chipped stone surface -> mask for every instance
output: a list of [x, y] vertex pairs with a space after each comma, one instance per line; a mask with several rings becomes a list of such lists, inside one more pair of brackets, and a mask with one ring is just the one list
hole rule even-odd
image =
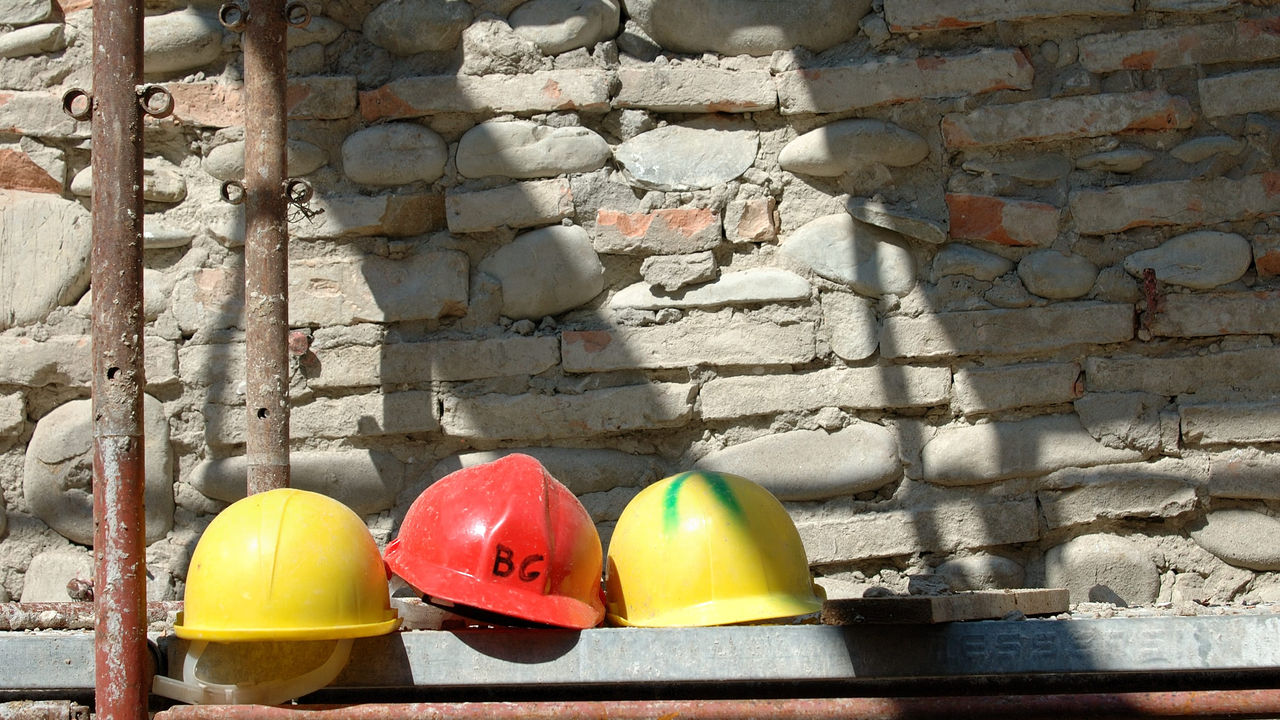
[[707, 308], [808, 300], [812, 288], [807, 280], [791, 271], [769, 268], [760, 268], [733, 272], [725, 272], [713, 281], [671, 292], [661, 291], [647, 282], [636, 283], [620, 290], [609, 301], [609, 307], [654, 309], [667, 308]]
[[466, 398], [451, 396], [445, 398], [442, 427], [448, 435], [466, 438], [498, 438], [516, 440], [536, 440], [589, 436], [636, 430], [678, 427], [687, 423], [692, 415], [693, 385], [682, 383], [652, 383], [594, 390], [572, 395], [513, 395], [491, 394]]
[[1072, 468], [1059, 471], [1045, 477], [1042, 482], [1046, 488], [1037, 494], [1047, 526], [1051, 529], [1081, 526], [1111, 520], [1181, 517], [1199, 509], [1196, 486], [1204, 482], [1207, 468], [1200, 462], [1171, 458], [1163, 458], [1153, 462], [1084, 469]]
[[26, 412], [23, 394], [16, 392], [5, 392], [0, 394], [0, 438], [7, 438], [17, 435], [24, 430], [26, 422]]
[[1230, 565], [1261, 571], [1280, 571], [1280, 544], [1275, 541], [1280, 535], [1280, 520], [1262, 513], [1244, 509], [1223, 509], [1208, 512], [1198, 525], [1191, 528], [1189, 532], [1195, 543]]
[[1188, 445], [1199, 446], [1255, 444], [1280, 442], [1280, 402], [1272, 400], [1226, 403], [1188, 403], [1179, 405], [1182, 438]]
[[584, 127], [551, 127], [527, 121], [506, 121], [480, 124], [466, 132], [459, 141], [456, 156], [458, 170], [462, 175], [475, 178], [496, 175], [519, 179], [541, 178], [599, 169], [611, 157], [609, 147], [601, 136]]
[[857, 220], [886, 229], [923, 242], [940, 245], [947, 241], [948, 233], [946, 225], [895, 207], [889, 206], [880, 201], [866, 198], [851, 198], [844, 203], [847, 211]]
[[928, 144], [919, 135], [894, 124], [871, 119], [852, 119], [837, 121], [802, 135], [784, 146], [777, 160], [782, 169], [798, 173], [819, 176], [836, 176], [873, 163], [879, 163], [893, 167], [909, 166], [921, 162], [928, 154]]
[[1030, 406], [1049, 406], [1072, 401], [1080, 395], [1079, 379], [1082, 368], [1076, 363], [1049, 362], [1045, 363], [1024, 363], [1008, 365], [957, 368], [955, 372], [952, 405], [968, 416]]
[[857, 292], [873, 297], [890, 294], [903, 295], [915, 287], [915, 261], [905, 243], [897, 233], [856, 220], [845, 212], [818, 218], [797, 229], [782, 242], [781, 252], [827, 279], [845, 284]]
[[857, 423], [832, 433], [808, 430], [799, 430], [764, 436], [710, 453], [694, 462], [695, 468], [741, 475], [761, 484], [780, 500], [787, 501], [824, 499], [878, 489], [901, 476], [897, 442], [890, 429], [871, 423]]
[[1155, 600], [1160, 586], [1159, 572], [1151, 556], [1132, 540], [1114, 535], [1094, 534], [1079, 537], [1052, 548], [1045, 554], [1045, 586], [1050, 587], [1063, 587], [1069, 590], [1070, 603], [1093, 602], [1106, 602], [1121, 606], [1148, 604]]
[[1102, 16], [1127, 15], [1133, 12], [1133, 0], [1088, 0], [1066, 4], [1036, 0], [1024, 0], [1020, 2], [1004, 2], [1000, 0], [942, 0], [923, 4], [909, 0], [885, 0], [885, 15], [891, 29], [895, 32], [915, 30], [952, 30], [1004, 21], [1060, 18], [1075, 15]]
[[1042, 308], [946, 312], [916, 317], [897, 316], [884, 319], [880, 353], [887, 357], [941, 357], [980, 354], [1005, 355], [1044, 351], [1079, 344], [1100, 344], [1126, 341], [1134, 336], [1132, 307], [1125, 304], [1079, 303], [1061, 303]]
[[467, 257], [458, 251], [441, 250], [418, 252], [400, 261], [377, 256], [321, 258], [294, 262], [290, 270], [290, 323], [297, 325], [327, 325], [374, 321], [392, 322], [417, 319], [433, 319], [465, 312], [467, 301]]
[[624, 142], [614, 150], [614, 159], [627, 174], [631, 182], [640, 187], [658, 190], [687, 190], [712, 188], [736, 179], [754, 162], [758, 144], [758, 133], [740, 124], [713, 119], [706, 122], [697, 122], [681, 125], [670, 125], [643, 133]]
[[[858, 22], [871, 8], [871, 0], [799, 0], [785, 4], [755, 2], [751, 0], [708, 0], [704, 6], [693, 7], [679, 0], [623, 0], [627, 13], [645, 34], [664, 49], [686, 53], [717, 52], [728, 56], [739, 55], [767, 56], [775, 51], [788, 50], [800, 44], [817, 53], [850, 38], [858, 31]], [[814, 17], [824, 18], [822, 23], [809, 22]]]
[[442, 177], [448, 156], [448, 149], [443, 139], [436, 132], [420, 125], [408, 123], [387, 123], [362, 130], [352, 134], [342, 144], [343, 171], [354, 182], [376, 186], [398, 185], [421, 181], [432, 182]]
[[[60, 406], [39, 420], [27, 449], [23, 477], [23, 496], [32, 513], [70, 541], [92, 547], [94, 532], [92, 487], [93, 474], [94, 434], [90, 400], [74, 400]], [[169, 443], [169, 424], [161, 403], [149, 395], [143, 395], [142, 431], [145, 441], [144, 455], [146, 522], [146, 541], [151, 544], [164, 537], [174, 524], [173, 480], [173, 452]]]
[[694, 253], [646, 257], [642, 263], [640, 271], [642, 278], [652, 286], [669, 293], [690, 285], [699, 284], [715, 280], [718, 275], [718, 267], [714, 255], [709, 251]]
[[1280, 107], [1280, 69], [1260, 69], [1229, 74], [1200, 80], [1198, 86], [1202, 110], [1207, 117], [1220, 117], [1256, 112], [1272, 111]]
[[619, 70], [620, 91], [614, 101], [615, 107], [640, 108], [655, 112], [711, 112], [742, 113], [774, 109], [777, 105], [777, 93], [767, 69], [733, 70], [678, 66], [661, 66], [640, 68], [624, 67]]
[[1197, 226], [1280, 213], [1280, 193], [1274, 189], [1280, 186], [1280, 172], [1267, 172], [1238, 179], [1220, 178], [1119, 185], [1111, 188], [1079, 190], [1071, 194], [1070, 211], [1077, 230], [1082, 234], [1097, 235], [1124, 231], [1135, 227], [1177, 225]]
[[963, 115], [949, 115], [944, 118], [942, 128], [944, 140], [949, 147], [957, 148], [1054, 140], [1078, 137], [1094, 137], [1129, 131], [1187, 128], [1193, 121], [1192, 108], [1185, 98], [1171, 96], [1161, 91], [1146, 91], [1132, 94], [1106, 94], [1028, 101], [1021, 103], [987, 106]]
[[[392, 507], [403, 484], [403, 465], [389, 454], [375, 451], [349, 451], [294, 451], [290, 457], [290, 486], [333, 497], [361, 515], [379, 512]], [[226, 502], [233, 502], [246, 496], [247, 463], [244, 455], [203, 461], [194, 468], [187, 480], [196, 490], [209, 497]]]
[[479, 270], [496, 278], [502, 285], [502, 314], [512, 318], [540, 318], [561, 313], [581, 305], [595, 297], [604, 287], [604, 269], [585, 230], [577, 226], [552, 226], [523, 234], [481, 261]]
[[1138, 391], [1167, 396], [1186, 394], [1212, 396], [1244, 389], [1255, 391], [1280, 391], [1280, 377], [1269, 370], [1280, 361], [1280, 348], [1266, 347], [1229, 352], [1205, 353], [1186, 353], [1157, 358], [1142, 357], [1131, 354], [1118, 354], [1108, 357], [1088, 357], [1085, 363], [1085, 376], [1087, 391]]
[[1131, 254], [1124, 261], [1124, 270], [1141, 279], [1146, 268], [1153, 268], [1159, 281], [1196, 289], [1210, 289], [1238, 280], [1249, 267], [1252, 260], [1252, 249], [1248, 240], [1238, 234], [1213, 231], [1199, 231], [1175, 236], [1157, 247]]
[[411, 118], [449, 112], [472, 112], [483, 115], [511, 112], [543, 112], [565, 110], [598, 111], [608, 107], [608, 78], [602, 71], [584, 70], [548, 70], [513, 76], [431, 75], [402, 77], [373, 90], [362, 91], [359, 96], [360, 113], [367, 122], [386, 119]]
[[547, 180], [515, 183], [488, 190], [448, 193], [445, 198], [445, 211], [449, 231], [457, 233], [479, 232], [504, 227], [519, 229], [552, 223], [572, 216], [574, 210], [572, 189], [568, 180], [559, 178]]
[[0, 190], [0, 329], [29, 324], [42, 319], [57, 306], [74, 303], [89, 286], [91, 231], [90, 214], [79, 204], [52, 195]]
[[925, 407], [945, 404], [949, 396], [951, 381], [950, 373], [944, 369], [923, 367], [892, 366], [851, 368], [835, 367], [801, 374], [781, 375], [744, 375], [717, 378], [706, 382], [700, 394], [701, 414], [704, 419], [722, 419], [791, 411], [814, 410], [829, 407], [853, 409]]
[[[1151, 331], [1154, 336], [1173, 337], [1206, 337], [1220, 335], [1268, 335], [1280, 332], [1280, 317], [1276, 316], [1280, 304], [1280, 290], [1259, 290], [1251, 292], [1229, 292], [1206, 294], [1169, 294], [1162, 299], [1160, 309], [1151, 322]], [[1241, 387], [1248, 386], [1242, 378]]]

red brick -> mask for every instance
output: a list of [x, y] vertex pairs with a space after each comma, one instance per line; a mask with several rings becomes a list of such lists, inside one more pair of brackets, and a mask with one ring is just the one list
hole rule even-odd
[[56, 194], [63, 191], [62, 183], [51, 176], [22, 151], [7, 149], [0, 149], [0, 187], [7, 189]]
[[651, 213], [625, 213], [617, 210], [601, 209], [597, 211], [595, 246], [599, 252], [626, 254], [681, 254], [714, 248], [721, 240], [721, 223], [719, 214], [708, 208], [678, 208], [657, 210]]
[[1061, 211], [1055, 206], [1040, 202], [991, 196], [950, 193], [945, 196], [950, 215], [950, 234], [952, 238], [985, 241], [1011, 246], [1045, 247], [1052, 244], [1057, 237]]

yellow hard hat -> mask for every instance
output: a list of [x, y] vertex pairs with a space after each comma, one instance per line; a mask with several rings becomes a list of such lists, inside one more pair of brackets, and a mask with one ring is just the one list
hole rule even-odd
[[391, 608], [386, 572], [376, 543], [362, 519], [342, 503], [321, 494], [294, 489], [279, 489], [249, 496], [230, 505], [213, 520], [199, 540], [188, 571], [184, 608], [174, 627], [179, 638], [222, 642], [277, 640], [329, 640], [373, 636], [392, 632], [400, 622]]
[[606, 556], [606, 615], [611, 624], [653, 627], [722, 625], [793, 617], [820, 612], [823, 601], [811, 578], [801, 538], [785, 509], [766, 489], [742, 477], [715, 472], [687, 472], [664, 479], [642, 490], [626, 507], [617, 522]]

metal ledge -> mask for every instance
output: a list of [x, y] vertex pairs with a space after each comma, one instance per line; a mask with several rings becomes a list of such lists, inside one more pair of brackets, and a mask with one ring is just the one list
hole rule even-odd
[[[761, 688], [792, 683], [999, 678], [1116, 674], [1192, 674], [1280, 670], [1280, 614], [1203, 617], [1163, 617], [1087, 620], [984, 621], [914, 626], [746, 626], [673, 629], [605, 628], [582, 631], [491, 629], [456, 631], [411, 631], [357, 641], [346, 669], [326, 692], [408, 689], [479, 689], [601, 685], [664, 688], [677, 685], [739, 683]], [[0, 692], [11, 694], [93, 691], [93, 632], [0, 633]], [[183, 641], [169, 635], [155, 639], [163, 656], [181, 651]]]

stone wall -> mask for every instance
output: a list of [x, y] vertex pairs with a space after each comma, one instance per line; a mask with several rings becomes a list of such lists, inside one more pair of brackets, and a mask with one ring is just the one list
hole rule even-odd
[[[317, 197], [290, 219], [293, 484], [333, 494], [363, 514], [382, 543], [422, 488], [449, 471], [519, 449], [539, 457], [587, 506], [604, 536], [637, 489], [674, 471], [703, 466], [758, 480], [786, 502], [831, 595], [908, 590], [912, 577], [934, 574], [956, 588], [1068, 585], [1074, 601], [1199, 603], [1279, 600], [1280, 350], [1280, 11], [1272, 0], [623, 0], [314, 0], [310, 26], [289, 31], [289, 172], [312, 183]], [[90, 1], [0, 1], [0, 325], [0, 596], [51, 601], [89, 567], [89, 128], [60, 112], [63, 90], [90, 86]], [[219, 185], [244, 173], [240, 39], [215, 21], [216, 7], [147, 0], [145, 77], [173, 92], [176, 115], [146, 124], [146, 341], [149, 594], [178, 599], [191, 548], [213, 514], [244, 493], [243, 214], [219, 198]]]

